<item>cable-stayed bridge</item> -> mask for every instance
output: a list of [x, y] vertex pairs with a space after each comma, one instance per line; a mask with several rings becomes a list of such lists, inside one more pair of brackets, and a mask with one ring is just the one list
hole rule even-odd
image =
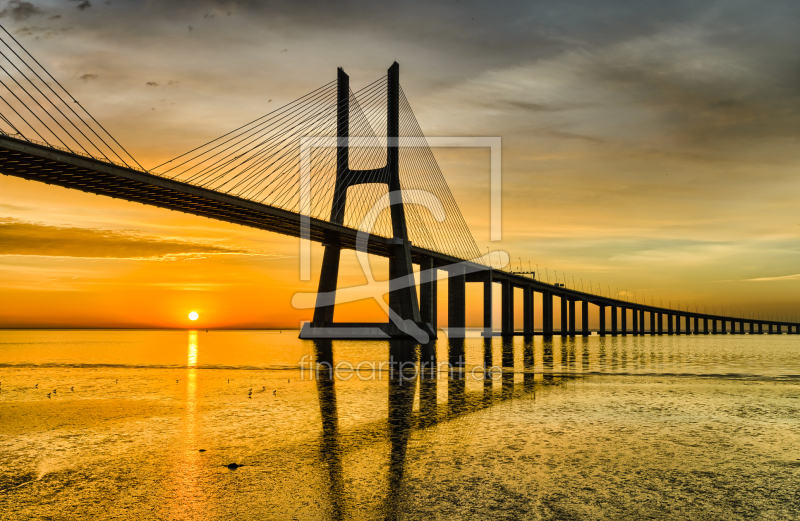
[[[492, 291], [495, 283], [501, 284], [502, 306], [501, 334], [534, 334], [534, 293], [542, 294], [541, 335], [589, 335], [589, 303], [597, 307], [600, 334], [619, 334], [800, 333], [798, 322], [725, 316], [657, 307], [597, 295], [492, 268], [479, 251], [401, 87], [397, 62], [384, 77], [353, 93], [346, 73], [340, 68], [336, 79], [280, 108], [154, 168], [146, 169], [3, 28], [0, 50], [0, 168], [3, 174], [151, 205], [319, 242], [326, 246], [313, 320], [303, 328], [301, 336], [312, 338], [375, 338], [412, 337], [423, 342], [437, 334], [438, 271], [447, 272], [448, 336], [464, 337], [466, 282], [483, 283], [484, 335], [492, 335]], [[336, 287], [342, 249], [353, 249], [389, 259], [389, 304], [383, 304], [391, 320], [382, 324], [342, 324], [334, 321], [334, 302], [349, 290]], [[514, 288], [522, 288], [523, 326], [519, 332], [514, 323]], [[560, 328], [554, 328], [555, 302], [560, 305]], [[415, 282], [414, 265], [420, 266], [419, 283]], [[580, 328], [575, 326], [580, 304]]]

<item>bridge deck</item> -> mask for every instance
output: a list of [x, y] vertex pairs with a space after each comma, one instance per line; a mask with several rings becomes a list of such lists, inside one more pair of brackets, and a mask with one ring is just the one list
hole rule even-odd
[[[296, 237], [301, 237], [301, 218], [300, 214], [137, 170], [6, 136], [0, 134], [0, 173], [7, 175], [178, 211]], [[599, 296], [544, 283], [519, 275], [491, 269], [494, 282], [507, 282], [515, 286], [550, 292], [559, 297], [602, 305], [703, 319], [752, 322], [756, 324], [795, 325], [791, 322], [738, 318], [660, 308]], [[337, 244], [346, 249], [355, 249], [358, 230], [310, 217], [309, 237], [313, 241], [328, 244]], [[424, 258], [432, 258], [436, 267], [441, 268], [466, 261], [445, 254], [412, 246], [412, 258], [417, 264]], [[389, 258], [393, 250], [392, 240], [381, 236], [369, 234], [368, 253]], [[486, 266], [473, 265], [474, 269], [489, 270]]]

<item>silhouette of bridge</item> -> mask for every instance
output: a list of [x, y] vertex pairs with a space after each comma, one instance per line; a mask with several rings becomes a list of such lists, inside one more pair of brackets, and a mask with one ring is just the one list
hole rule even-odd
[[[399, 83], [399, 64], [393, 63], [386, 76], [353, 93], [347, 75], [339, 68], [337, 79], [276, 110], [150, 170], [145, 169], [4, 28], [0, 53], [0, 172], [7, 175], [192, 214], [322, 243], [325, 247], [314, 319], [302, 329], [301, 336], [312, 338], [366, 337], [371, 338], [414, 337], [421, 341], [437, 335], [438, 270], [447, 272], [448, 337], [465, 337], [466, 283], [483, 284], [484, 336], [492, 336], [492, 293], [495, 282], [501, 284], [501, 335], [589, 335], [589, 304], [599, 311], [599, 335], [800, 333], [798, 322], [726, 316], [657, 307], [584, 292], [491, 267], [479, 251]], [[389, 322], [381, 324], [344, 324], [333, 321], [340, 255], [343, 249], [357, 250], [389, 259]], [[514, 322], [514, 288], [522, 288], [523, 322], [519, 332]], [[542, 322], [539, 332], [534, 329], [534, 293], [542, 294]], [[554, 327], [556, 301], [560, 307], [560, 328]], [[412, 266], [420, 266], [419, 296]], [[363, 222], [373, 223], [369, 230], [360, 230]], [[576, 319], [578, 305], [581, 309], [579, 328]]]

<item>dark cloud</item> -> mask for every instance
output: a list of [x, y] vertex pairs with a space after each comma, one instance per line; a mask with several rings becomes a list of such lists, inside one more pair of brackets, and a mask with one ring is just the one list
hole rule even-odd
[[97, 76], [99, 75], [86, 73], [82, 75], [78, 78], [84, 81], [94, 80], [95, 79], [99, 77]]
[[[88, 1], [90, 0], [83, 0], [75, 7], [80, 11], [84, 11], [87, 9], [92, 7], [92, 4]], [[74, 1], [79, 1], [77, 0], [71, 0]]]
[[194, 241], [162, 238], [142, 235], [134, 232], [55, 226], [27, 222], [9, 218], [0, 218], [0, 251], [4, 255], [24, 255], [91, 258], [107, 258], [161, 260], [185, 257], [196, 257], [211, 254], [228, 254], [253, 255], [247, 250], [226, 247]]
[[29, 2], [18, 0], [9, 0], [7, 5], [0, 13], [0, 18], [9, 17], [15, 21], [24, 21], [33, 16], [43, 14], [42, 10]]
[[154, 87], [158, 87], [159, 85], [158, 83], [153, 81], [150, 81], [146, 83], [147, 86]]

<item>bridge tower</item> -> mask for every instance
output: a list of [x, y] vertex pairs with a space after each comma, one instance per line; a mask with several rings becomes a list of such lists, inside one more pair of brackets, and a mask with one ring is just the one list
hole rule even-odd
[[[353, 170], [349, 168], [350, 106], [349, 76], [339, 67], [337, 79], [337, 129], [336, 178], [330, 220], [334, 224], [344, 225], [348, 188], [361, 184], [379, 183], [388, 186], [392, 227], [393, 254], [389, 261], [389, 308], [408, 326], [417, 331], [423, 331], [430, 337], [435, 337], [436, 331], [432, 324], [422, 322], [414, 277], [411, 253], [399, 175], [399, 64], [395, 61], [388, 70], [387, 103], [387, 157], [385, 166], [369, 170]], [[391, 320], [386, 324], [334, 323], [334, 301], [332, 297], [336, 293], [341, 253], [341, 247], [332, 236], [325, 244], [316, 305], [312, 324], [306, 324], [300, 333], [300, 338], [406, 338], [411, 336], [408, 330]]]

